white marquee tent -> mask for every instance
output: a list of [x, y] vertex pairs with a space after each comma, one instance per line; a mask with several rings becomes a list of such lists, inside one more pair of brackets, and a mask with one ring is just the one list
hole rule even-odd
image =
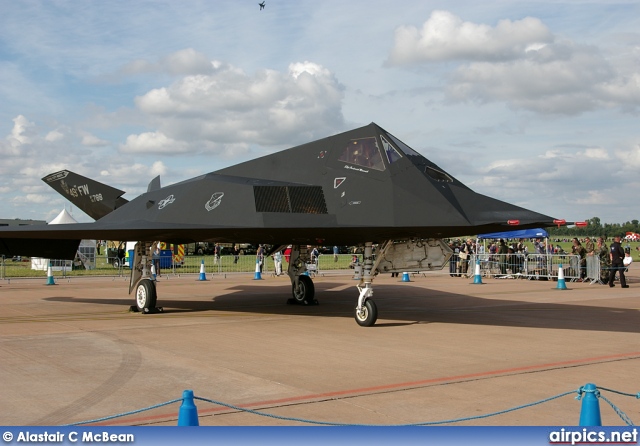
[[[51, 261], [52, 270], [60, 271], [64, 269], [69, 271], [75, 266], [84, 266], [85, 269], [94, 269], [96, 256], [96, 240], [82, 240], [79, 245], [76, 257], [73, 261], [69, 260], [63, 260], [36, 258], [31, 258], [31, 269], [46, 271]], [[65, 208], [48, 224], [72, 224], [77, 222]]]

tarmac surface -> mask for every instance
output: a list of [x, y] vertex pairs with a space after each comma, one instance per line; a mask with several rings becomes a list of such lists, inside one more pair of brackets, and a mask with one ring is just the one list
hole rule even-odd
[[[158, 305], [164, 308], [163, 314], [129, 313], [128, 278], [77, 278], [58, 280], [55, 286], [46, 286], [46, 278], [0, 281], [0, 397], [0, 425], [67, 425], [137, 410], [180, 398], [184, 389], [193, 389], [195, 396], [280, 417], [262, 416], [196, 399], [200, 425], [309, 425], [289, 418], [334, 423], [388, 425], [423, 423], [478, 417], [450, 425], [578, 425], [581, 403], [574, 398], [578, 389], [587, 383], [635, 395], [640, 389], [640, 266], [633, 263], [628, 275], [629, 289], [585, 283], [567, 283], [568, 290], [556, 290], [557, 282], [483, 278], [482, 286], [467, 278], [453, 278], [443, 272], [413, 276], [410, 283], [383, 274], [374, 280], [374, 298], [379, 310], [378, 324], [367, 329], [356, 325], [353, 315], [357, 294], [351, 275], [335, 273], [314, 278], [319, 306], [286, 305], [292, 289], [288, 278], [263, 275], [261, 282], [246, 274], [208, 277], [208, 281], [198, 281], [198, 275], [160, 277], [158, 285]], [[92, 425], [176, 425], [179, 402]], [[640, 422], [640, 405], [636, 398], [603, 391], [603, 395], [636, 423]], [[619, 415], [601, 399], [602, 425], [626, 425]], [[530, 404], [567, 392], [573, 393], [539, 404], [489, 417], [481, 416]]]

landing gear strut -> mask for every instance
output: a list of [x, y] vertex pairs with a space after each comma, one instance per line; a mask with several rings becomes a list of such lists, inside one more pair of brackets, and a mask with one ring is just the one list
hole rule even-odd
[[134, 249], [134, 255], [133, 264], [130, 281], [129, 294], [135, 289], [135, 305], [131, 306], [130, 310], [135, 312], [150, 313], [155, 313], [163, 311], [162, 307], [156, 307], [157, 298], [156, 283], [151, 274], [151, 252], [152, 242], [138, 242]]
[[373, 295], [372, 280], [373, 282], [373, 247], [372, 242], [366, 242], [364, 249], [364, 259], [362, 276], [357, 287], [359, 291], [359, 296], [357, 305], [355, 309], [355, 321], [361, 326], [373, 326], [376, 322], [378, 313], [375, 303], [371, 298]]
[[294, 245], [291, 250], [289, 266], [287, 271], [292, 283], [292, 298], [288, 299], [287, 304], [317, 305], [319, 303], [315, 298], [315, 288], [311, 277], [305, 274], [306, 270], [306, 264], [309, 259], [306, 245]]

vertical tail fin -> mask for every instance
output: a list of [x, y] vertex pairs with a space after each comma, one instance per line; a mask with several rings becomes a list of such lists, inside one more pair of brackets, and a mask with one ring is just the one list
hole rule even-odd
[[92, 218], [98, 220], [129, 201], [121, 197], [125, 192], [75, 173], [67, 170], [63, 170], [45, 176], [42, 180], [59, 193]]

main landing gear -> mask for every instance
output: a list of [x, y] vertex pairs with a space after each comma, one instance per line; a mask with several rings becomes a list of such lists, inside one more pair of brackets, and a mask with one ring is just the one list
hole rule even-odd
[[154, 312], [154, 310], [158, 310], [156, 307], [157, 295], [155, 281], [148, 279], [141, 279], [136, 287], [135, 296], [136, 306], [136, 310], [140, 312], [147, 313]]
[[315, 288], [311, 277], [305, 274], [306, 270], [306, 265], [309, 260], [308, 251], [306, 245], [294, 245], [291, 250], [289, 266], [287, 271], [292, 283], [292, 298], [288, 299], [287, 304], [318, 305], [318, 302], [315, 298]]
[[133, 267], [131, 273], [129, 295], [135, 288], [135, 305], [130, 306], [130, 311], [145, 313], [155, 313], [164, 311], [162, 307], [156, 307], [157, 298], [156, 283], [151, 274], [151, 248], [154, 243], [148, 242], [138, 242], [134, 249]]

